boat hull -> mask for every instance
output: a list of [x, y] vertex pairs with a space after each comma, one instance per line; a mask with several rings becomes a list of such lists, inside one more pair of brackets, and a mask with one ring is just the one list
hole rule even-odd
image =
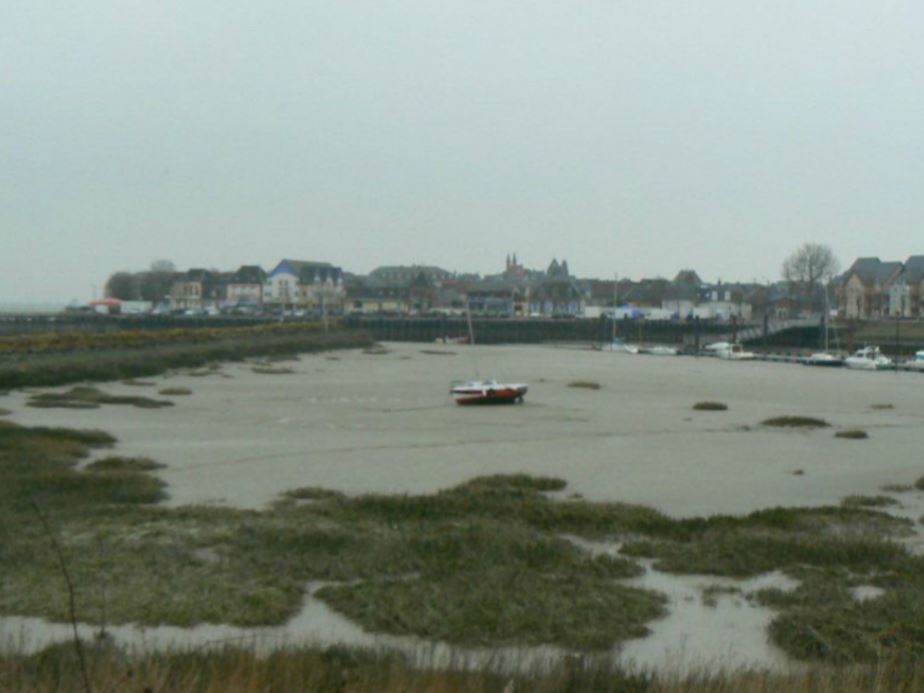
[[836, 356], [824, 353], [819, 353], [817, 354], [813, 354], [805, 359], [804, 363], [809, 366], [822, 367], [844, 367], [844, 359]]
[[465, 387], [453, 388], [452, 394], [457, 404], [462, 406], [479, 405], [490, 405], [511, 404], [522, 402], [528, 388], [524, 386], [507, 386], [502, 385], [494, 387], [473, 388]]
[[894, 368], [893, 364], [890, 360], [877, 361], [866, 359], [847, 358], [843, 365], [849, 369], [870, 371], [885, 370], [889, 370]]

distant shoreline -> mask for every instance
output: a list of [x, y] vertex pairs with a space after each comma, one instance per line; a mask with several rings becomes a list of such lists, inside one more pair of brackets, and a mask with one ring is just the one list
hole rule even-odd
[[14, 302], [4, 303], [0, 302], [0, 315], [44, 314], [52, 314], [61, 312], [65, 310], [67, 303], [60, 303], [44, 302], [40, 303]]

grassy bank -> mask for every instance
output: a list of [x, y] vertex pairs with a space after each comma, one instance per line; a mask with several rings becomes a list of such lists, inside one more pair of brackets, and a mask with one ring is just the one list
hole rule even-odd
[[[162, 508], [163, 485], [148, 472], [156, 466], [151, 460], [111, 460], [82, 469], [77, 463], [93, 449], [114, 443], [106, 433], [24, 428], [0, 421], [0, 613], [43, 616], [65, 622], [70, 610], [55, 552], [36, 515], [36, 505], [49, 520], [74, 577], [77, 618], [91, 624], [125, 623], [189, 625], [212, 621], [246, 626], [283, 623], [300, 610], [308, 581], [328, 582], [315, 596], [371, 631], [426, 637], [466, 646], [553, 644], [580, 651], [605, 651], [621, 641], [646, 634], [649, 623], [664, 613], [664, 598], [656, 592], [627, 586], [622, 579], [641, 573], [637, 558], [651, 558], [662, 571], [744, 577], [780, 569], [800, 582], [795, 591], [766, 590], [749, 597], [778, 610], [769, 636], [795, 658], [832, 663], [869, 663], [885, 658], [924, 656], [924, 633], [918, 617], [924, 610], [924, 558], [911, 555], [896, 539], [909, 532], [912, 523], [862, 505], [766, 510], [745, 516], [673, 519], [644, 506], [553, 499], [547, 494], [565, 489], [563, 480], [520, 475], [483, 477], [430, 496], [371, 495], [352, 498], [318, 488], [293, 489], [265, 512], [212, 507]], [[593, 555], [565, 536], [623, 542], [622, 556]], [[851, 589], [871, 585], [884, 591], [878, 598], [858, 602]]]
[[[86, 662], [92, 690], [184, 691], [257, 693], [298, 691], [374, 693], [420, 692], [514, 693], [521, 691], [548, 693], [591, 691], [598, 693], [716, 693], [785, 691], [795, 693], [857, 693], [871, 691], [910, 693], [924, 689], [924, 663], [920, 660], [886, 660], [874, 666], [818, 667], [803, 673], [783, 675], [755, 672], [705, 673], [677, 678], [628, 673], [599, 658], [575, 657], [550, 669], [522, 669], [517, 673], [505, 673], [494, 667], [466, 670], [464, 656], [456, 659], [456, 668], [415, 666], [399, 655], [345, 647], [289, 649], [261, 658], [249, 651], [231, 648], [161, 654], [130, 655], [99, 642], [87, 645]], [[78, 661], [70, 644], [61, 644], [32, 656], [0, 656], [0, 688], [11, 693], [30, 691], [83, 691]]]
[[241, 328], [140, 331], [94, 334], [54, 334], [0, 339], [0, 389], [60, 385], [88, 381], [122, 380], [160, 374], [171, 368], [197, 368], [212, 362], [262, 356], [285, 355], [334, 349], [368, 347], [371, 343], [369, 336], [362, 332], [343, 330], [323, 331], [320, 326], [296, 324], [277, 324]]

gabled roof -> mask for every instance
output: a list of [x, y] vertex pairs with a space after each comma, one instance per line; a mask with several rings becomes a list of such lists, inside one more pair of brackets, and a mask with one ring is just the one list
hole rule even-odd
[[254, 265], [249, 266], [243, 265], [230, 277], [230, 283], [235, 284], [261, 284], [265, 281], [266, 273], [261, 267]]
[[341, 268], [333, 266], [330, 262], [318, 262], [284, 259], [282, 259], [269, 275], [274, 276], [286, 269], [296, 275], [301, 283], [309, 283], [313, 281], [317, 278], [339, 277], [342, 273]]
[[669, 282], [665, 279], [645, 279], [641, 280], [624, 293], [620, 293], [620, 301], [627, 303], [647, 304], [659, 304], [663, 301]]
[[852, 275], [856, 275], [863, 283], [869, 285], [884, 284], [902, 269], [902, 263], [898, 262], [883, 262], [877, 257], [870, 257], [866, 258], [858, 258], [844, 276], [845, 283]]
[[512, 294], [522, 290], [522, 285], [514, 280], [513, 278], [502, 275], [487, 277], [479, 281], [472, 284], [468, 289], [468, 293], [476, 295], [487, 294]]
[[185, 274], [183, 278], [185, 281], [192, 282], [207, 282], [213, 280], [213, 273], [208, 270], [200, 268], [195, 268], [193, 269], [189, 269]]
[[917, 284], [924, 281], [924, 256], [910, 256], [904, 264], [903, 268], [896, 278], [896, 280], [910, 284]]
[[537, 301], [579, 301], [585, 297], [575, 280], [563, 277], [551, 277], [540, 284], [533, 293], [530, 300]]

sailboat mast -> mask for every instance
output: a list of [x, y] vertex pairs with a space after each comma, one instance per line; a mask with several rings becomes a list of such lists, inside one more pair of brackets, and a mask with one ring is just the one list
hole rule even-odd
[[828, 322], [830, 318], [830, 314], [828, 294], [828, 285], [824, 284], [824, 289], [824, 347], [826, 354], [829, 349], [829, 331]]
[[473, 348], [475, 344], [474, 333], [471, 315], [469, 298], [466, 295], [466, 314], [469, 337], [469, 345], [476, 376], [480, 379], [480, 375]]
[[470, 308], [470, 304], [468, 299], [466, 299], [466, 312], [467, 324], [469, 335], [469, 341], [470, 345], [474, 346], [474, 335], [472, 322]]

